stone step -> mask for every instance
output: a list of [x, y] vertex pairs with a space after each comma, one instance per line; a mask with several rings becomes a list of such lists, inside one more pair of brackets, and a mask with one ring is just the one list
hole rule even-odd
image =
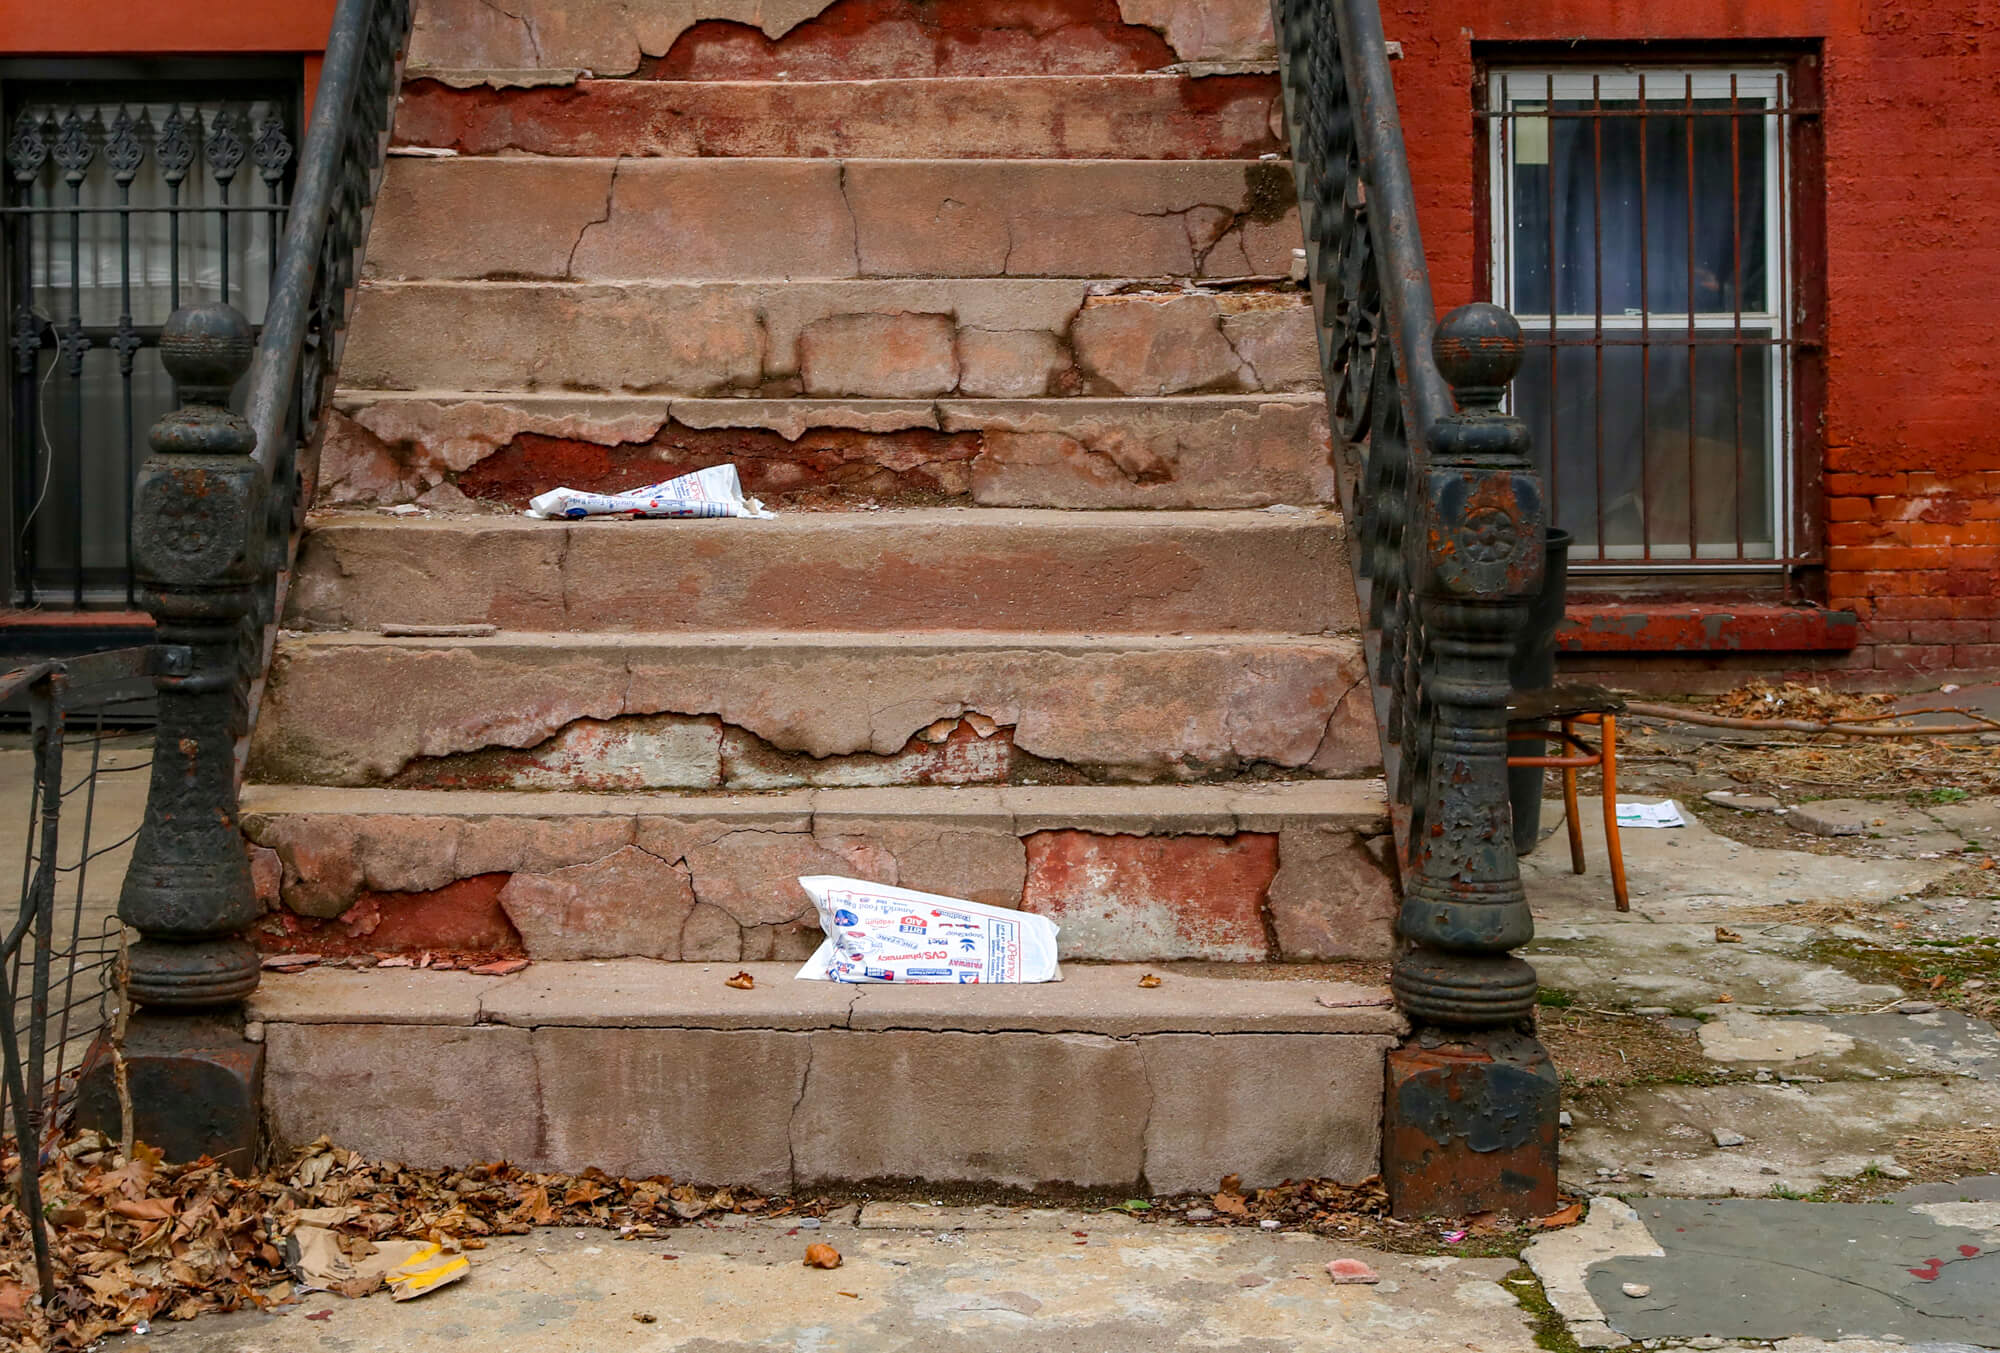
[[1379, 779], [1250, 785], [824, 789], [757, 794], [606, 794], [316, 788], [252, 783], [244, 789], [242, 822], [261, 859], [257, 872], [271, 910], [256, 932], [266, 948], [330, 955], [433, 952], [479, 958], [522, 953], [536, 960], [636, 957], [691, 960], [804, 959], [822, 938], [798, 876], [835, 873], [1049, 915], [1059, 923], [1065, 959], [1273, 961], [1379, 960], [1392, 952], [1393, 893], [1383, 867], [1389, 826]]
[[558, 485], [605, 491], [633, 487], [722, 462], [736, 463], [746, 491], [771, 503], [962, 501], [986, 506], [1108, 509], [1238, 508], [1331, 503], [1336, 497], [1324, 397], [1317, 394], [1197, 395], [1150, 399], [940, 399], [936, 400], [724, 399], [348, 390], [340, 394], [323, 441], [317, 502], [326, 507], [423, 503], [449, 507], [468, 497], [521, 507], [535, 494]]
[[679, 159], [492, 157], [397, 158], [387, 164], [367, 251], [366, 276], [377, 279], [642, 280], [664, 276], [693, 280], [835, 279], [861, 277], [1286, 277], [1300, 236], [1291, 168], [1283, 161]]
[[938, 779], [1146, 782], [1266, 775], [1353, 775], [1375, 764], [1373, 720], [1358, 641], [1345, 636], [1225, 635], [1147, 636], [810, 633], [591, 634], [506, 632], [482, 638], [401, 638], [356, 634], [283, 637], [278, 645], [250, 749], [251, 778], [288, 784], [620, 788], [778, 787], [797, 783], [894, 784]]
[[280, 1151], [325, 1135], [365, 1156], [433, 1167], [503, 1159], [532, 1170], [585, 1170], [777, 1191], [887, 1180], [1030, 1187], [1068, 1185], [1138, 1194], [1209, 1190], [1227, 1173], [1251, 1188], [1318, 1176], [1354, 1181], [1376, 1172], [1385, 1055], [1403, 1030], [1383, 987], [1336, 981], [1258, 981], [1170, 971], [1158, 988], [1139, 987], [1139, 968], [1068, 966], [1062, 981], [1030, 987], [858, 987], [793, 981], [791, 965], [755, 965], [751, 992], [724, 986], [735, 964], [540, 963], [515, 976], [325, 971], [268, 976], [249, 1013], [267, 1048], [265, 1111]]
[[930, 630], [1038, 631], [1056, 628], [1096, 633], [1263, 632], [1310, 634], [1351, 632], [1356, 626], [1341, 517], [1332, 510], [1068, 513], [1054, 510], [945, 508], [864, 512], [787, 512], [768, 520], [540, 522], [510, 515], [398, 517], [356, 512], [316, 514], [305, 536], [288, 597], [287, 628], [312, 631], [373, 630], [385, 624], [486, 624], [531, 631], [688, 630], [919, 632]]
[[948, 5], [901, 0], [703, 0], [669, 6], [584, 0], [515, 0], [505, 8], [486, 0], [426, 0], [418, 8], [409, 57], [409, 74], [479, 70], [498, 83], [565, 83], [579, 72], [685, 79], [792, 78], [796, 80], [1142, 72], [1182, 63], [1274, 64], [1270, 9], [1260, 0], [964, 0]]
[[972, 159], [1253, 159], [1286, 151], [1276, 128], [1276, 75], [1115, 75], [823, 80], [583, 80], [561, 87], [493, 88], [480, 72], [443, 72], [405, 87], [396, 115], [395, 136], [400, 145], [452, 149], [464, 154], [524, 153], [553, 156], [781, 157]]
[[421, 390], [893, 399], [1012, 398], [1316, 391], [1321, 385], [1310, 297], [1290, 284], [1224, 291], [1045, 279], [956, 279], [798, 283], [377, 283], [361, 290], [342, 364], [341, 383], [351, 391]]

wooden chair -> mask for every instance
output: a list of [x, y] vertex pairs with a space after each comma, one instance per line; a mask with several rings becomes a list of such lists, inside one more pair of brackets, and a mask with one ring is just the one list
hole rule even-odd
[[[1603, 688], [1580, 684], [1558, 684], [1542, 691], [1515, 691], [1508, 707], [1508, 741], [1558, 741], [1562, 746], [1561, 754], [1508, 756], [1508, 766], [1559, 768], [1562, 772], [1564, 801], [1573, 872], [1580, 875], [1585, 872], [1582, 829], [1578, 810], [1577, 771], [1595, 766], [1602, 769], [1604, 827], [1617, 911], [1630, 911], [1629, 896], [1617, 818], [1617, 718], [1625, 709], [1623, 698]], [[1575, 732], [1578, 724], [1600, 729], [1599, 745], [1594, 748]]]

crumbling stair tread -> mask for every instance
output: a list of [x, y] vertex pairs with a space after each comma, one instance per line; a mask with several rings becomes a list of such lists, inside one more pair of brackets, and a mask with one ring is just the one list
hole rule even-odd
[[[495, 978], [412, 969], [321, 969], [269, 975], [249, 1005], [249, 1019], [269, 1024], [409, 1024], [470, 1026], [893, 1031], [911, 1029], [939, 1032], [1074, 1034], [1120, 1037], [1161, 1034], [1400, 1034], [1405, 1028], [1386, 988], [1343, 980], [1287, 978], [1260, 964], [1257, 976], [1214, 976], [1215, 964], [1200, 971], [1129, 964], [1064, 964], [1060, 981], [1040, 984], [950, 985], [846, 984], [797, 980], [797, 963], [716, 963], [619, 960], [535, 963], [515, 975]], [[747, 970], [756, 984], [748, 991], [725, 986], [725, 978]], [[1165, 974], [1156, 988], [1139, 985], [1146, 973]]]

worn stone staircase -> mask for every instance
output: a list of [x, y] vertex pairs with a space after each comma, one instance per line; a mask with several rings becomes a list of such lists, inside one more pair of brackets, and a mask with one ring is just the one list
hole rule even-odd
[[[250, 1012], [270, 1051], [265, 1100], [274, 1132], [420, 1162], [487, 1159], [780, 1188], [893, 1177], [1167, 1190], [1375, 1171], [1386, 1053], [1402, 1029], [1375, 967], [1392, 949], [1386, 815], [1306, 299], [1290, 277], [1298, 231], [1262, 0], [800, 0], [796, 3], [425, 0], [340, 386], [242, 793], [275, 952], [378, 956], [387, 965], [270, 973]], [[1021, 988], [849, 988], [790, 979], [821, 937], [796, 875], [835, 872], [1048, 913], [1062, 925], [1063, 983]], [[628, 487], [728, 460], [776, 520], [539, 523], [517, 510], [545, 487]], [[521, 956], [533, 964], [507, 976], [448, 971]]]

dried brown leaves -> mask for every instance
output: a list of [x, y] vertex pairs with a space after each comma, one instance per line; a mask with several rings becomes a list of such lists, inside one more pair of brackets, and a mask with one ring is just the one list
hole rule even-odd
[[[343, 1247], [358, 1255], [378, 1239], [423, 1239], [453, 1249], [479, 1249], [487, 1236], [527, 1233], [534, 1225], [603, 1226], [630, 1240], [654, 1235], [711, 1213], [736, 1212], [781, 1216], [800, 1210], [793, 1203], [729, 1190], [703, 1191], [662, 1177], [633, 1181], [589, 1170], [577, 1176], [528, 1172], [504, 1163], [428, 1171], [369, 1161], [320, 1140], [277, 1169], [243, 1180], [211, 1161], [168, 1167], [143, 1144], [127, 1162], [102, 1135], [87, 1131], [50, 1153], [41, 1176], [57, 1279], [56, 1297], [47, 1310], [41, 1308], [25, 1219], [11, 1197], [0, 1203], [0, 1345], [36, 1351], [77, 1350], [141, 1320], [184, 1320], [208, 1312], [277, 1306], [295, 1300], [284, 1257], [286, 1237], [304, 1220], [334, 1227]], [[14, 1172], [21, 1162], [10, 1138], [0, 1142], [0, 1175]]]

